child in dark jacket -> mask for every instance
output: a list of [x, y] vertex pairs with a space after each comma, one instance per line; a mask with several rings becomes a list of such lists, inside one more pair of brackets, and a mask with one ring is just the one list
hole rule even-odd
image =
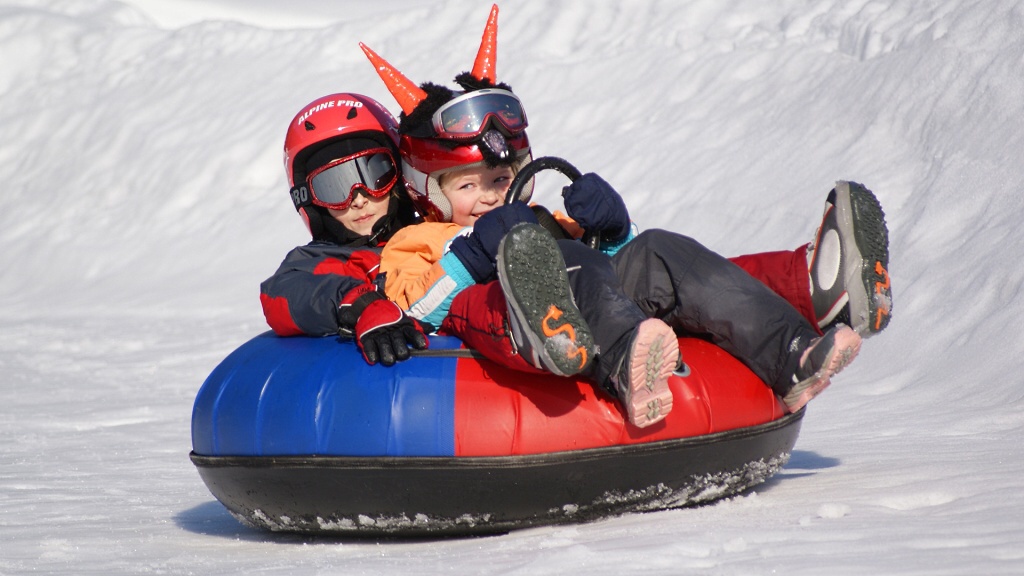
[[378, 280], [381, 246], [399, 229], [416, 221], [414, 210], [401, 188], [397, 160], [397, 123], [392, 115], [376, 101], [358, 94], [340, 93], [319, 98], [302, 109], [289, 124], [284, 147], [285, 165], [293, 204], [312, 236], [312, 243], [291, 250], [274, 275], [261, 284], [261, 301], [267, 322], [278, 336], [343, 334], [356, 338], [367, 362], [389, 365], [409, 357], [411, 349], [427, 348], [428, 343], [422, 325], [382, 295]]

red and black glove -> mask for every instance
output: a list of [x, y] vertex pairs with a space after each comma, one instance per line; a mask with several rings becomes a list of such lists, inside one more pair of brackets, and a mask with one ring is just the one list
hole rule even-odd
[[338, 314], [342, 334], [353, 336], [368, 363], [372, 365], [379, 362], [387, 367], [410, 357], [410, 347], [419, 350], [428, 348], [429, 343], [424, 330], [425, 324], [406, 315], [397, 304], [389, 300], [370, 283], [355, 288], [346, 293], [339, 307]]

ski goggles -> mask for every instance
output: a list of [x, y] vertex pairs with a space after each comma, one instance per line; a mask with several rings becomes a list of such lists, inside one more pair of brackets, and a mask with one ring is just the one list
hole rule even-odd
[[478, 137], [485, 132], [492, 121], [509, 136], [514, 136], [523, 131], [528, 125], [526, 115], [519, 98], [509, 91], [500, 89], [482, 89], [465, 93], [444, 104], [432, 115], [432, 123], [437, 137], [444, 139], [472, 139]]
[[357, 192], [361, 190], [372, 198], [382, 198], [390, 192], [398, 177], [398, 171], [392, 155], [386, 148], [372, 148], [332, 161], [325, 165], [312, 171], [307, 177], [306, 182], [314, 204], [336, 210], [345, 210], [350, 206]]

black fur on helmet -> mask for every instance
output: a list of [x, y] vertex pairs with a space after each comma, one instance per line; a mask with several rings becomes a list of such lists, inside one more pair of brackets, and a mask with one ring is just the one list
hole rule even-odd
[[481, 80], [474, 77], [471, 72], [466, 71], [455, 77], [455, 81], [466, 91], [473, 91], [482, 89], [495, 88], [513, 92], [510, 86], [504, 83], [494, 84], [489, 77]]
[[[402, 112], [399, 116], [399, 133], [415, 138], [426, 138], [435, 139], [444, 146], [451, 149], [461, 145], [466, 145], [467, 141], [438, 139], [432, 121], [433, 114], [445, 104], [464, 93], [483, 89], [496, 88], [511, 91], [511, 87], [504, 83], [494, 84], [488, 77], [478, 81], [470, 72], [463, 72], [454, 79], [466, 92], [456, 92], [442, 85], [426, 82], [418, 86], [428, 95], [408, 114]], [[492, 168], [499, 165], [514, 165], [517, 160], [514, 154], [501, 158], [487, 146], [480, 146], [480, 151], [487, 166]], [[505, 149], [513, 149], [506, 136], [502, 135], [505, 140]], [[478, 143], [474, 140], [468, 143]]]
[[459, 95], [455, 92], [444, 86], [425, 81], [420, 87], [428, 95], [408, 114], [402, 112], [399, 116], [399, 134], [420, 138], [436, 138], [437, 136], [431, 121], [433, 115], [441, 106]]

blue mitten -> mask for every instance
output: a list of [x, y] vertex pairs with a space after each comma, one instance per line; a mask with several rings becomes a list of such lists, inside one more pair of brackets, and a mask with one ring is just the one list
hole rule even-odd
[[467, 235], [457, 237], [452, 243], [450, 249], [467, 269], [477, 283], [485, 283], [496, 278], [495, 264], [497, 251], [503, 237], [515, 225], [524, 222], [537, 223], [536, 217], [531, 209], [523, 201], [500, 206], [481, 216], [473, 226], [473, 232]]
[[586, 173], [570, 185], [563, 188], [562, 196], [567, 213], [587, 232], [597, 232], [602, 240], [616, 242], [625, 239], [630, 231], [631, 223], [628, 211], [622, 198], [607, 182], [595, 173]]

